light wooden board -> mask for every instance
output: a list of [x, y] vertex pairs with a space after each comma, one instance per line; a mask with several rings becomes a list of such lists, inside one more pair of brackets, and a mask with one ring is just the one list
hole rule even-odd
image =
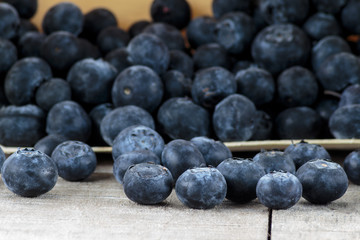
[[0, 181], [0, 207], [1, 211], [0, 226], [0, 239], [78, 239], [97, 239], [177, 239], [181, 240], [194, 239], [258, 239], [267, 240], [268, 210], [256, 201], [245, 205], [237, 205], [227, 201], [214, 209], [206, 210], [198, 210], [190, 209], [182, 205], [174, 192], [163, 204], [154, 206], [144, 206], [136, 204], [127, 199], [121, 186], [112, 175], [112, 164], [107, 161], [99, 166], [94, 174], [85, 182], [66, 182], [60, 178], [55, 188], [48, 193], [37, 198], [24, 198], [17, 196], [6, 189], [2, 181]]
[[292, 208], [286, 210], [272, 211], [272, 228], [271, 233], [272, 239], [280, 240], [284, 239], [300, 240], [304, 239], [311, 240], [350, 240], [360, 239], [360, 203], [359, 199], [360, 193], [360, 186], [350, 185], [349, 189], [343, 197], [327, 205], [314, 205], [309, 203], [303, 199], [296, 205]]

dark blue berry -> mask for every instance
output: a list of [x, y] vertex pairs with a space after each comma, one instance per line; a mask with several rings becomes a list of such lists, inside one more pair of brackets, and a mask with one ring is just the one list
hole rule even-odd
[[51, 156], [52, 153], [55, 148], [67, 139], [62, 136], [56, 135], [48, 135], [42, 138], [39, 141], [38, 140], [34, 146], [35, 149], [46, 154], [46, 155]]
[[355, 84], [348, 87], [342, 92], [341, 97], [339, 103], [339, 107], [355, 104], [360, 104], [360, 84]]
[[113, 50], [117, 49], [118, 48], [125, 48], [129, 42], [130, 38], [129, 34], [120, 28], [119, 28], [115, 26], [111, 26], [102, 30], [99, 34], [97, 38], [97, 45], [99, 48], [102, 54], [105, 55]]
[[340, 35], [341, 31], [341, 29], [336, 19], [333, 15], [320, 12], [318, 12], [307, 19], [303, 26], [304, 31], [313, 39], [315, 40], [319, 40], [327, 36], [334, 35]]
[[182, 29], [187, 26], [191, 18], [191, 9], [189, 3], [185, 0], [154, 0], [151, 6], [150, 12], [152, 18], [154, 22], [164, 22], [172, 25], [178, 28], [178, 29]]
[[37, 105], [39, 106], [46, 111], [48, 111], [57, 103], [68, 100], [71, 100], [71, 89], [69, 83], [62, 79], [58, 78], [54, 78], [49, 80], [42, 83], [36, 91], [35, 98]]
[[344, 161], [344, 169], [350, 181], [358, 185], [360, 185], [360, 150], [356, 150], [354, 151], [353, 151], [347, 155]]
[[18, 13], [14, 7], [7, 3], [2, 3], [1, 1], [0, 6], [0, 38], [9, 39], [16, 37], [20, 22], [20, 19]]
[[186, 30], [186, 36], [189, 43], [191, 47], [195, 49], [200, 46], [202, 45], [216, 42], [215, 33], [215, 29], [216, 21], [214, 18], [206, 16], [199, 16], [201, 17], [194, 18], [189, 24]]
[[259, 165], [264, 169], [265, 173], [269, 173], [273, 171], [285, 171], [294, 174], [296, 170], [294, 162], [291, 157], [285, 153], [281, 151], [273, 150], [269, 151], [263, 151], [259, 153], [254, 156], [253, 161]]
[[118, 73], [122, 72], [125, 69], [131, 66], [132, 65], [129, 61], [128, 57], [129, 55], [126, 49], [127, 48], [118, 48], [120, 49], [116, 49], [108, 53], [103, 59], [111, 64], [117, 69]]
[[329, 120], [329, 127], [330, 131], [335, 138], [342, 139], [360, 138], [360, 104], [355, 104], [353, 105], [349, 105], [338, 108], [331, 116]]

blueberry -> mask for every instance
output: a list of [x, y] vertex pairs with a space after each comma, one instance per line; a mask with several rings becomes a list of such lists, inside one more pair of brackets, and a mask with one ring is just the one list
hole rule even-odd
[[225, 48], [220, 45], [216, 43], [209, 43], [211, 44], [206, 44], [201, 46], [197, 48], [193, 56], [194, 64], [194, 68], [197, 69], [202, 69], [217, 66], [229, 69], [231, 65], [231, 60]]
[[250, 61], [246, 60], [241, 60], [237, 61], [233, 66], [232, 69], [233, 74], [235, 74], [236, 75], [238, 71], [249, 69], [247, 68], [253, 67], [257, 68], [257, 65], [254, 63]]
[[25, 58], [18, 61], [13, 65], [9, 71], [6, 76], [5, 83], [5, 93], [10, 103], [16, 105], [23, 105], [31, 103], [34, 100], [36, 88], [39, 87], [42, 82], [48, 80], [52, 77], [52, 72], [50, 66], [43, 60], [39, 58], [33, 57]]
[[267, 23], [271, 24], [288, 23], [301, 24], [306, 18], [308, 14], [309, 10], [309, 0], [260, 0], [259, 5], [261, 16], [265, 19]]
[[5, 75], [7, 72], [11, 67], [17, 60], [18, 58], [17, 53], [17, 49], [15, 45], [11, 42], [5, 39], [0, 38], [0, 76], [3, 75]]
[[329, 125], [330, 131], [335, 138], [341, 139], [360, 138], [360, 104], [355, 104], [353, 105], [349, 105], [338, 108], [331, 116], [329, 120]]
[[206, 16], [201, 16], [191, 20], [191, 21], [186, 29], [186, 36], [189, 43], [191, 47], [195, 49], [200, 46], [205, 44], [212, 43], [216, 42], [215, 35], [215, 26], [217, 21], [214, 18]]
[[1, 174], [1, 169], [5, 160], [6, 160], [6, 156], [4, 152], [0, 146], [0, 172]]
[[296, 175], [300, 181], [303, 187], [303, 192], [302, 196], [308, 201], [312, 203], [319, 204], [325, 204], [340, 198], [344, 195], [348, 187], [348, 179], [346, 174], [343, 168], [339, 164], [322, 159], [318, 159], [307, 162], [303, 165], [297, 170]]
[[299, 28], [291, 24], [275, 24], [265, 28], [258, 33], [252, 44], [252, 56], [258, 66], [267, 70], [273, 74], [277, 74], [289, 67], [297, 65], [305, 65], [310, 55], [310, 50], [311, 46], [310, 41], [305, 33]]
[[324, 89], [335, 91], [341, 91], [346, 87], [351, 84], [360, 84], [360, 61], [357, 56], [350, 53], [342, 52], [331, 56], [324, 61], [320, 66], [317, 72], [317, 75]]
[[265, 112], [260, 110], [259, 109], [256, 113], [257, 116], [255, 118], [255, 125], [254, 132], [251, 138], [251, 140], [266, 140], [271, 138], [272, 136], [273, 126], [273, 122], [271, 116]]
[[164, 102], [160, 107], [157, 114], [157, 119], [161, 130], [172, 139], [177, 139], [179, 138], [189, 140], [194, 137], [199, 136], [208, 136], [210, 129], [210, 117], [208, 112], [203, 108], [199, 106], [194, 103], [189, 99], [185, 98], [171, 98]]
[[344, 169], [350, 181], [358, 185], [360, 185], [360, 151], [358, 150], [354, 150], [356, 151], [353, 151], [347, 155], [344, 161]]
[[130, 166], [141, 163], [150, 163], [159, 164], [160, 166], [161, 162], [160, 159], [156, 154], [149, 150], [135, 150], [137, 151], [128, 152], [123, 154], [119, 156], [114, 160], [113, 167], [113, 174], [115, 178], [119, 183], [123, 184], [123, 180], [125, 173]]
[[102, 30], [99, 34], [97, 38], [97, 44], [101, 51], [103, 55], [105, 55], [111, 51], [120, 48], [126, 47], [130, 39], [130, 38], [129, 34], [120, 28], [119, 28], [115, 26], [111, 26]]
[[[275, 121], [275, 127], [277, 134], [280, 139], [313, 139], [318, 137], [321, 131], [321, 119], [319, 115], [316, 111], [309, 107], [295, 107], [293, 108], [289, 108], [279, 113]], [[301, 119], [301, 121], [298, 120]]]
[[148, 112], [141, 108], [133, 105], [116, 108], [104, 116], [102, 120], [100, 125], [100, 129], [102, 137], [107, 144], [111, 146], [113, 145], [113, 142], [117, 135], [124, 129], [130, 126], [135, 125], [143, 125], [155, 129], [155, 125], [154, 121], [152, 117]]
[[72, 66], [68, 74], [67, 79], [71, 87], [75, 99], [82, 103], [93, 104], [95, 105], [103, 103], [110, 102], [111, 98], [111, 88], [113, 84], [115, 78], [117, 74], [117, 70], [113, 66], [107, 62], [101, 59], [97, 60], [89, 59], [85, 59], [80, 61], [79, 61]]
[[150, 205], [151, 204], [157, 204], [165, 200], [172, 192], [173, 180], [172, 176], [169, 170], [164, 167], [160, 165], [148, 163], [142, 163], [129, 167], [124, 176], [124, 182], [123, 186], [126, 196], [131, 200], [137, 203], [142, 204]]
[[58, 78], [54, 78], [49, 80], [42, 83], [36, 91], [35, 98], [37, 105], [46, 111], [48, 111], [57, 103], [68, 100], [71, 100], [71, 89], [69, 83], [62, 79]]
[[179, 200], [185, 205], [191, 208], [200, 209], [210, 209], [222, 203], [226, 195], [227, 187], [225, 179], [223, 175], [215, 168], [194, 168], [186, 171], [180, 176], [176, 182], [175, 188], [176, 194]]
[[186, 0], [154, 0], [151, 6], [150, 11], [153, 22], [164, 22], [172, 25], [178, 28], [178, 29], [182, 29], [187, 26], [191, 18], [191, 10], [190, 6]]
[[344, 6], [348, 0], [311, 0], [315, 8], [320, 12], [324, 12], [332, 14], [335, 14], [339, 12]]
[[354, 34], [360, 34], [360, 28], [358, 25], [359, 20], [360, 22], [360, 18], [358, 13], [360, 12], [360, 2], [357, 0], [348, 0], [341, 12], [341, 17], [342, 25], [349, 33]]
[[169, 53], [170, 53], [170, 57], [169, 70], [177, 70], [181, 72], [187, 77], [192, 77], [193, 73], [194, 65], [193, 59], [188, 55], [182, 51], [178, 50], [170, 50]]
[[148, 67], [138, 65], [129, 67], [121, 72], [116, 78], [113, 84], [111, 93], [112, 99], [113, 104], [117, 107], [127, 105], [135, 105], [140, 107], [152, 113], [160, 104], [164, 93], [163, 84], [160, 78], [155, 71]]
[[355, 84], [348, 87], [342, 92], [339, 104], [339, 107], [346, 106], [344, 105], [360, 104], [360, 84]]
[[2, 1], [12, 5], [17, 11], [21, 18], [28, 19], [32, 18], [35, 14], [37, 10], [38, 4], [38, 0], [4, 0]]
[[327, 36], [334, 35], [340, 35], [341, 31], [341, 29], [336, 19], [333, 15], [320, 12], [318, 12], [307, 19], [303, 26], [304, 31], [313, 39], [315, 40], [319, 40]]
[[101, 58], [101, 53], [98, 47], [90, 42], [89, 40], [82, 38], [78, 38], [77, 40], [80, 50], [80, 55], [81, 55], [80, 59], [91, 58], [96, 59]]
[[289, 145], [285, 150], [284, 152], [292, 158], [295, 164], [297, 169], [307, 162], [314, 159], [331, 159], [330, 155], [329, 154], [324, 147], [321, 146], [316, 144], [310, 144], [302, 140], [298, 143]]
[[81, 34], [81, 36], [91, 41], [91, 42], [95, 42], [99, 33], [104, 29], [111, 26], [116, 26], [118, 25], [117, 20], [115, 16], [109, 9], [103, 8], [95, 8], [84, 15], [84, 19], [83, 30]]
[[46, 125], [46, 131], [49, 135], [52, 134], [64, 136], [66, 138], [72, 140], [87, 141], [91, 134], [91, 121], [89, 117], [85, 111], [78, 103], [71, 101], [64, 101], [56, 104], [51, 108], [47, 116]]
[[13, 42], [18, 42], [19, 40], [25, 33], [30, 32], [39, 32], [39, 31], [38, 27], [31, 22], [29, 21], [31, 20], [24, 19], [20, 19], [20, 23], [18, 28], [17, 31], [16, 36], [12, 38]]
[[213, 126], [216, 136], [222, 141], [245, 141], [250, 139], [254, 132], [256, 112], [255, 106], [253, 102], [244, 96], [239, 94], [232, 94], [224, 99], [216, 105], [212, 118]]
[[154, 130], [148, 127], [140, 125], [133, 125], [122, 130], [113, 141], [112, 153], [113, 159], [118, 158], [122, 154], [138, 150], [149, 150], [155, 153], [159, 158], [164, 148], [164, 141], [160, 135]]
[[92, 108], [92, 109], [89, 113], [89, 117], [91, 118], [92, 124], [92, 133], [91, 138], [90, 140], [91, 144], [100, 145], [104, 145], [106, 144], [101, 135], [100, 128], [102, 119], [109, 113], [114, 109], [112, 104], [108, 103], [104, 103], [104, 104], [97, 105], [96, 107]]
[[325, 95], [320, 98], [315, 107], [315, 109], [322, 119], [323, 121], [328, 122], [329, 119], [335, 110], [338, 108], [339, 104], [339, 99], [335, 97]]
[[18, 28], [20, 23], [20, 19], [18, 13], [14, 7], [7, 3], [0, 3], [0, 38], [9, 39], [10, 39], [16, 36]]
[[2, 179], [6, 187], [11, 191], [18, 195], [25, 197], [36, 197], [50, 191], [55, 185], [57, 181], [58, 175], [57, 167], [50, 157], [45, 154], [33, 149], [29, 149], [25, 148], [17, 151], [8, 157], [5, 161], [2, 167], [1, 172]]
[[62, 2], [64, 3], [59, 3], [50, 8], [46, 13], [43, 19], [42, 24], [43, 31], [48, 35], [54, 32], [59, 31], [64, 31], [69, 32], [77, 36], [82, 32], [84, 17], [79, 7], [72, 3], [68, 2]]
[[259, 165], [264, 169], [265, 173], [269, 173], [273, 171], [285, 171], [290, 173], [295, 174], [296, 169], [295, 166], [293, 159], [287, 154], [281, 151], [276, 150], [273, 150], [269, 151], [262, 151], [254, 156], [253, 161]]
[[183, 73], [176, 70], [171, 70], [166, 72], [166, 73], [162, 75], [162, 79], [164, 83], [165, 87], [164, 92], [165, 90], [165, 97], [166, 99], [170, 98], [179, 97], [191, 96], [191, 91], [192, 81], [189, 77], [185, 77]]
[[149, 25], [143, 30], [143, 33], [153, 34], [162, 40], [168, 48], [170, 50], [181, 50], [181, 51], [185, 50], [185, 43], [180, 31], [178, 29], [171, 25], [164, 23], [153, 23]]
[[216, 141], [207, 137], [195, 137], [190, 140], [192, 143], [196, 145], [196, 146], [202, 154], [207, 165], [210, 166], [216, 167], [224, 160], [232, 157], [232, 154], [228, 147], [223, 144], [222, 142], [218, 141]]
[[22, 57], [40, 57], [41, 46], [44, 41], [46, 37], [46, 35], [45, 34], [33, 31], [31, 31], [22, 35], [18, 43], [19, 55]]
[[205, 166], [206, 163], [202, 154], [196, 146], [196, 145], [189, 141], [178, 139], [170, 142], [165, 146], [161, 155], [161, 161], [163, 165], [169, 169], [175, 181], [179, 176], [188, 169], [196, 167]]
[[241, 11], [244, 12], [250, 12], [251, 2], [251, 0], [244, 0], [240, 1], [236, 0], [213, 0], [212, 3], [212, 11], [215, 18], [219, 18], [225, 14], [231, 12]]
[[241, 12], [230, 12], [221, 17], [218, 21], [215, 27], [216, 41], [226, 49], [229, 53], [234, 54], [240, 54], [244, 52], [250, 45], [255, 33], [255, 25], [252, 18], [246, 14]]
[[266, 70], [254, 67], [253, 67], [240, 71], [236, 73], [235, 79], [237, 83], [237, 92], [247, 97], [252, 101], [258, 106], [271, 102], [273, 100], [275, 92], [275, 82], [271, 74]]
[[38, 140], [34, 146], [35, 149], [46, 154], [46, 155], [51, 156], [52, 153], [55, 148], [61, 143], [66, 141], [66, 138], [62, 137], [64, 136], [54, 135], [48, 135]]
[[104, 60], [108, 62], [114, 66], [117, 70], [119, 74], [120, 73], [125, 69], [131, 66], [131, 64], [129, 61], [128, 57], [129, 55], [126, 49], [124, 48], [119, 48], [110, 52], [105, 56]]
[[234, 158], [229, 158], [220, 163], [217, 168], [220, 172], [225, 178], [227, 185], [227, 191], [226, 198], [232, 201], [241, 203], [245, 203], [255, 199], [256, 197], [256, 186], [260, 178], [265, 175], [264, 170], [258, 164], [254, 162], [250, 159]]
[[306, 106], [310, 106], [314, 104], [317, 99], [319, 89], [317, 81], [313, 73], [307, 69], [299, 66], [294, 66], [283, 71], [279, 76], [277, 80], [277, 90], [279, 101], [282, 105], [287, 107]]
[[128, 32], [130, 36], [130, 38], [132, 38], [136, 36], [141, 33], [145, 28], [151, 24], [149, 21], [145, 20], [140, 20], [135, 22], [129, 27]]
[[260, 178], [257, 185], [256, 189], [256, 193], [259, 200], [262, 204], [269, 208], [274, 209], [287, 209], [295, 205], [301, 198], [303, 189], [301, 184], [298, 178], [292, 174], [287, 172], [271, 172]]
[[223, 99], [230, 95], [235, 93], [237, 89], [236, 81], [232, 73], [225, 69], [221, 67], [212, 67], [201, 70], [196, 73], [194, 81], [192, 87], [192, 97], [194, 102], [206, 108], [213, 108], [217, 104]]
[[41, 138], [45, 135], [45, 113], [38, 107], [34, 105], [15, 106], [11, 105], [9, 106], [0, 108], [0, 144], [8, 146], [32, 146]]

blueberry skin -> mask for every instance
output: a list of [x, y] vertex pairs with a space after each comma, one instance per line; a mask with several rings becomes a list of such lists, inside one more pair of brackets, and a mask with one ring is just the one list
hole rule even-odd
[[241, 11], [244, 12], [250, 12], [251, 2], [251, 0], [244, 0], [240, 1], [236, 0], [213, 0], [212, 3], [212, 10], [213, 14], [217, 19], [224, 15], [225, 14], [231, 12]]
[[307, 162], [314, 159], [327, 159], [331, 160], [331, 157], [324, 147], [321, 146], [316, 144], [310, 144], [304, 141], [300, 141], [299, 143], [289, 145], [285, 150], [285, 154], [289, 155], [295, 163], [297, 169], [299, 168]]
[[159, 164], [160, 166], [161, 162], [160, 159], [156, 154], [149, 150], [138, 150], [126, 153], [125, 153], [119, 156], [114, 160], [113, 167], [113, 174], [116, 180], [121, 184], [123, 184], [123, 180], [125, 173], [128, 169], [130, 166], [135, 165], [141, 163], [150, 163]]
[[35, 32], [39, 32], [39, 30], [30, 20], [24, 19], [23, 20], [21, 17], [19, 26], [17, 30], [16, 36], [12, 38], [13, 43], [14, 42], [18, 42], [21, 37], [26, 33], [31, 31]]
[[251, 17], [246, 14], [242, 12], [230, 12], [221, 17], [218, 21], [215, 28], [216, 41], [226, 49], [229, 53], [234, 54], [240, 54], [244, 52], [250, 45], [255, 33], [255, 25]]
[[64, 101], [56, 104], [51, 108], [47, 116], [46, 125], [46, 131], [49, 135], [52, 134], [63, 136], [68, 139], [73, 140], [78, 140], [84, 142], [88, 140], [91, 134], [91, 121], [88, 115], [82, 107], [77, 103], [73, 101]]
[[42, 82], [49, 80], [52, 76], [52, 72], [50, 66], [43, 60], [39, 58], [33, 57], [24, 58], [16, 62], [11, 68], [8, 72], [5, 79], [5, 93], [7, 98], [11, 104], [18, 105], [23, 105], [31, 103], [34, 100], [36, 88], [39, 87]]
[[164, 93], [163, 84], [160, 78], [155, 71], [148, 67], [144, 66], [136, 65], [137, 66], [132, 66], [122, 71], [116, 78], [113, 84], [111, 92], [112, 100], [113, 104], [117, 107], [127, 105], [135, 105], [140, 107], [152, 113], [160, 104]]
[[192, 48], [195, 49], [200, 46], [205, 44], [214, 43], [216, 42], [215, 29], [216, 24], [217, 22], [214, 18], [206, 16], [201, 16], [191, 20], [189, 24], [186, 29], [186, 36], [189, 43]]
[[351, 84], [360, 84], [360, 61], [357, 56], [350, 53], [342, 52], [331, 56], [324, 61], [317, 72], [317, 76], [324, 89], [335, 91], [341, 91], [346, 87]]
[[307, 19], [303, 26], [304, 31], [313, 39], [315, 40], [319, 40], [327, 36], [334, 35], [340, 35], [341, 31], [341, 29], [336, 19], [333, 15], [320, 12], [318, 12], [313, 15]]
[[127, 105], [129, 106], [120, 107], [116, 108], [109, 113], [105, 115], [101, 122], [100, 126], [100, 130], [102, 137], [107, 144], [111, 146], [113, 145], [113, 142], [117, 135], [124, 129], [133, 125], [143, 125], [155, 129], [155, 125], [154, 121], [152, 117], [148, 112], [141, 108], [133, 105]]
[[7, 72], [11, 67], [17, 60], [18, 58], [17, 53], [17, 49], [15, 45], [11, 42], [5, 39], [1, 39], [0, 37], [0, 76], [6, 74]]
[[130, 36], [130, 38], [132, 38], [143, 32], [144, 29], [151, 24], [149, 21], [145, 20], [140, 20], [135, 22], [129, 27], [128, 32]]
[[192, 58], [193, 57], [191, 57], [182, 51], [178, 50], [171, 50], [169, 51], [170, 57], [170, 61], [168, 70], [176, 70], [182, 72], [185, 76], [190, 77], [194, 76], [193, 75], [194, 67], [194, 62]]
[[261, 16], [265, 19], [268, 24], [290, 23], [297, 24], [301, 24], [306, 18], [308, 14], [309, 10], [309, 0], [260, 0], [259, 5]]
[[320, 12], [330, 13], [331, 14], [335, 14], [339, 12], [344, 6], [346, 4], [347, 0], [312, 0], [312, 3], [315, 8]]
[[279, 76], [277, 80], [277, 90], [279, 101], [282, 105], [287, 107], [306, 106], [310, 106], [314, 104], [317, 99], [319, 90], [318, 84], [316, 78], [312, 72], [307, 69], [303, 67], [298, 66], [294, 66], [283, 71]]
[[67, 79], [70, 85], [75, 99], [77, 99], [79, 102], [96, 105], [103, 103], [110, 102], [111, 98], [111, 89], [115, 78], [117, 74], [117, 70], [113, 66], [107, 62], [100, 59], [96, 60], [92, 59], [86, 59], [79, 61], [72, 66], [68, 74]]
[[301, 184], [298, 178], [292, 174], [287, 172], [273, 172], [267, 174], [260, 179], [256, 187], [256, 193], [259, 200], [262, 204], [271, 209], [287, 209], [295, 205], [301, 198], [303, 189]]
[[16, 36], [18, 28], [20, 23], [20, 19], [18, 13], [14, 7], [7, 3], [0, 3], [0, 38], [9, 39], [10, 39]]
[[242, 94], [247, 97], [252, 101], [258, 106], [271, 102], [273, 100], [275, 92], [275, 82], [271, 74], [266, 70], [254, 67], [253, 67], [240, 71], [236, 73], [235, 79], [237, 83], [237, 87], [238, 93]]
[[185, 43], [181, 33], [178, 29], [171, 25], [164, 23], [153, 23], [149, 25], [143, 30], [143, 33], [153, 34], [159, 38], [165, 43], [169, 50], [179, 50], [184, 51], [185, 49]]
[[186, 27], [190, 21], [191, 17], [191, 10], [190, 6], [186, 0], [153, 0], [151, 7], [150, 12], [153, 22], [164, 22], [168, 24], [172, 25], [179, 29], [182, 29]]
[[359, 20], [360, 22], [360, 18], [358, 14], [360, 10], [360, 2], [356, 0], [348, 0], [341, 12], [341, 17], [342, 25], [349, 33], [354, 34], [360, 34], [360, 28], [358, 25], [357, 27]]
[[56, 135], [48, 135], [38, 140], [34, 146], [35, 149], [46, 154], [46, 155], [51, 156], [51, 155], [53, 151], [57, 146], [63, 142], [67, 141], [65, 140], [67, 139], [62, 136]]
[[319, 71], [320, 67], [325, 60], [331, 56], [341, 52], [346, 52], [351, 53], [351, 50], [349, 45], [344, 39], [339, 36], [328, 36], [322, 39], [313, 46], [311, 56], [311, 60], [312, 66], [314, 71], [317, 72]]
[[56, 104], [63, 101], [70, 100], [71, 100], [71, 88], [69, 84], [69, 83], [62, 79], [58, 78], [53, 78], [49, 80], [42, 83], [36, 91], [35, 98], [37, 105], [46, 111], [48, 111]]
[[44, 112], [38, 107], [34, 105], [17, 106], [12, 105], [5, 107], [0, 108], [0, 144], [7, 146], [32, 146], [41, 138], [45, 135], [45, 120], [46, 116]]
[[165, 93], [164, 94], [166, 99], [170, 98], [179, 97], [191, 96], [191, 94], [192, 80], [184, 75], [182, 72], [175, 70], [171, 70], [166, 72], [166, 73], [162, 75], [162, 79], [164, 83], [165, 87], [164, 88]]
[[149, 150], [155, 153], [159, 157], [160, 157], [165, 145], [163, 138], [154, 130], [148, 127], [140, 125], [135, 125], [128, 127], [121, 131], [117, 136], [113, 142], [112, 155], [114, 160], [121, 155], [128, 152], [139, 150]]
[[216, 43], [209, 43], [211, 44], [206, 44], [201, 46], [197, 48], [193, 56], [195, 69], [202, 69], [217, 66], [229, 69], [231, 65], [231, 60], [225, 48], [220, 45]]
[[95, 106], [89, 113], [89, 116], [91, 120], [92, 124], [92, 134], [91, 136], [90, 143], [96, 145], [106, 145], [106, 144], [101, 135], [100, 126], [101, 126], [101, 122], [106, 115], [111, 112], [114, 108], [112, 104], [110, 103], [106, 103]]
[[348, 187], [348, 179], [346, 174], [343, 168], [339, 164], [322, 159], [318, 159], [307, 162], [303, 165], [297, 170], [296, 175], [300, 181], [303, 187], [303, 192], [302, 196], [308, 201], [315, 204], [326, 204], [333, 201], [338, 199], [344, 195]]
[[360, 104], [360, 84], [355, 84], [348, 87], [342, 92], [341, 97], [339, 103], [339, 107], [342, 107], [348, 105], [356, 104]]
[[40, 57], [41, 46], [44, 41], [46, 37], [46, 35], [45, 34], [33, 31], [31, 31], [22, 35], [18, 42], [19, 55], [22, 57]]
[[220, 163], [217, 168], [220, 172], [225, 178], [227, 185], [227, 191], [226, 198], [232, 201], [240, 203], [245, 203], [255, 199], [256, 197], [256, 186], [260, 178], [265, 175], [265, 171], [258, 164], [254, 162], [250, 159], [234, 158], [229, 158]]
[[20, 17], [25, 19], [29, 19], [33, 17], [35, 14], [37, 10], [38, 4], [38, 0], [4, 0], [2, 1], [12, 5], [17, 11]]
[[191, 208], [198, 209], [210, 209], [222, 203], [226, 195], [227, 188], [226, 181], [223, 175], [215, 168], [195, 168], [193, 169], [189, 169], [186, 171], [177, 179], [175, 187], [176, 194], [179, 200], [185, 205]]
[[115, 26], [116, 27], [118, 25], [117, 20], [115, 16], [109, 9], [103, 8], [95, 8], [84, 15], [84, 19], [83, 30], [81, 34], [81, 36], [87, 39], [92, 42], [95, 42], [99, 33], [104, 29], [111, 26]]
[[172, 139], [182, 139], [189, 140], [194, 137], [199, 136], [209, 136], [210, 130], [210, 116], [207, 110], [197, 105], [187, 98], [170, 98], [163, 103], [160, 107], [157, 114], [157, 119], [161, 130]]
[[42, 22], [42, 27], [44, 32], [48, 35], [54, 32], [59, 31], [64, 31], [69, 32], [77, 36], [82, 32], [84, 17], [79, 7], [72, 3], [68, 2], [64, 2], [55, 5], [48, 10], [45, 15]]
[[195, 76], [191, 91], [193, 100], [196, 103], [206, 108], [213, 108], [217, 104], [223, 99], [230, 95], [235, 93], [237, 89], [236, 81], [232, 73], [225, 69], [221, 67], [211, 67], [198, 71]]
[[207, 137], [201, 137], [196, 137], [191, 139], [190, 141], [194, 144], [195, 144], [202, 154], [207, 165], [210, 166], [216, 167], [224, 160], [232, 157], [232, 154], [228, 147], [225, 146], [222, 142], [218, 141], [216, 141]]
[[254, 156], [253, 161], [259, 165], [264, 169], [265, 173], [269, 173], [273, 171], [285, 171], [290, 173], [295, 174], [296, 170], [296, 168], [293, 159], [287, 154], [281, 151], [273, 150], [269, 151], [263, 151], [259, 153]]
[[1, 174], [1, 169], [5, 160], [6, 160], [6, 157], [4, 152], [0, 146], [0, 172]]
[[339, 104], [339, 99], [331, 96], [324, 96], [320, 98], [315, 107], [315, 109], [322, 119], [323, 121], [328, 122], [328, 121], [335, 110], [338, 108]]
[[309, 39], [305, 33], [299, 28], [291, 24], [277, 24], [273, 25], [270, 25], [259, 32], [252, 43], [252, 56], [258, 66], [267, 70], [273, 74], [277, 74], [289, 67], [297, 65], [305, 65], [310, 55], [311, 44]]
[[146, 33], [141, 33], [132, 39], [129, 43], [127, 47], [129, 54], [129, 61], [134, 65], [142, 65], [147, 66], [151, 68], [159, 74], [163, 73], [167, 70], [170, 60], [169, 51], [167, 47], [161, 39], [156, 36], [152, 34]]
[[99, 34], [97, 38], [97, 44], [103, 55], [105, 55], [111, 51], [120, 48], [126, 47], [130, 39], [130, 38], [129, 34], [120, 28], [119, 28], [115, 26], [111, 26], [102, 30]]
[[173, 181], [172, 175], [168, 169], [160, 165], [149, 163], [141, 163], [130, 167], [126, 172], [124, 176], [124, 182], [123, 186], [126, 196], [131, 200], [137, 203], [142, 204], [148, 205], [157, 204], [163, 201], [170, 195], [172, 191]]
[[80, 50], [80, 55], [81, 55], [80, 59], [91, 58], [96, 59], [101, 58], [101, 53], [98, 47], [90, 42], [89, 40], [82, 38], [77, 38], [77, 40]]
[[188, 169], [196, 167], [205, 166], [206, 164], [205, 160], [202, 154], [198, 148], [192, 142], [180, 139], [178, 139], [169, 142], [164, 148], [161, 157], [161, 161], [163, 165], [169, 169], [175, 181], [179, 176]]
[[360, 185], [360, 152], [359, 150], [355, 150], [348, 154], [345, 159], [343, 164], [344, 168], [345, 171], [349, 180], [355, 184]]
[[360, 138], [360, 104], [355, 104], [353, 105], [349, 105], [338, 108], [331, 116], [329, 120], [329, 127], [330, 131], [335, 138], [340, 139]]
[[17, 151], [8, 157], [4, 163], [1, 170], [1, 176], [4, 183], [7, 188], [14, 193], [23, 197], [36, 197], [50, 191], [56, 184], [58, 177], [58, 171], [56, 166], [50, 157], [45, 154], [33, 149], [29, 149], [25, 148]]
[[118, 73], [120, 73], [125, 69], [131, 66], [132, 64], [129, 62], [128, 57], [129, 55], [126, 49], [127, 48], [118, 48], [120, 49], [116, 49], [108, 53], [103, 59], [111, 64], [117, 69]]
[[[277, 135], [281, 139], [315, 139], [320, 135], [322, 125], [320, 116], [316, 111], [309, 107], [295, 107], [293, 108], [289, 108], [279, 113], [275, 121], [275, 127]], [[302, 122], [297, 120], [302, 119]]]
[[242, 95], [238, 94], [232, 94], [224, 99], [216, 105], [212, 118], [213, 126], [216, 136], [222, 141], [245, 141], [250, 139], [254, 132], [256, 112], [256, 109], [254, 103], [246, 97]]
[[254, 118], [256, 122], [255, 125], [254, 132], [250, 139], [253, 140], [266, 140], [271, 138], [272, 137], [273, 125], [273, 121], [270, 115], [269, 116], [266, 112], [259, 110], [258, 110], [256, 114], [258, 116]]

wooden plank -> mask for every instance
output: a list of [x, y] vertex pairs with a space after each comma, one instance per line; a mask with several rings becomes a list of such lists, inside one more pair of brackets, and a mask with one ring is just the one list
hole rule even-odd
[[117, 183], [112, 174], [112, 162], [105, 161], [88, 180], [81, 182], [66, 182], [60, 178], [54, 189], [48, 193], [37, 198], [24, 198], [17, 196], [6, 189], [4, 185], [0, 180], [0, 206], [1, 210], [0, 227], [0, 233], [1, 239], [90, 239], [192, 239], [267, 239], [268, 210], [256, 201], [245, 205], [237, 205], [227, 201], [214, 209], [206, 210], [194, 210], [183, 206], [174, 193], [162, 204], [154, 206], [145, 206], [136, 204], [127, 199], [121, 185]]
[[299, 203], [293, 207], [287, 210], [273, 210], [272, 215], [272, 224], [271, 235], [272, 239], [280, 240], [285, 239], [290, 239], [294, 240], [299, 239], [316, 240], [320, 239], [325, 240], [360, 239], [360, 204], [359, 200], [360, 186], [350, 185], [349, 189], [343, 197], [327, 205], [315, 205], [311, 204], [302, 198]]

